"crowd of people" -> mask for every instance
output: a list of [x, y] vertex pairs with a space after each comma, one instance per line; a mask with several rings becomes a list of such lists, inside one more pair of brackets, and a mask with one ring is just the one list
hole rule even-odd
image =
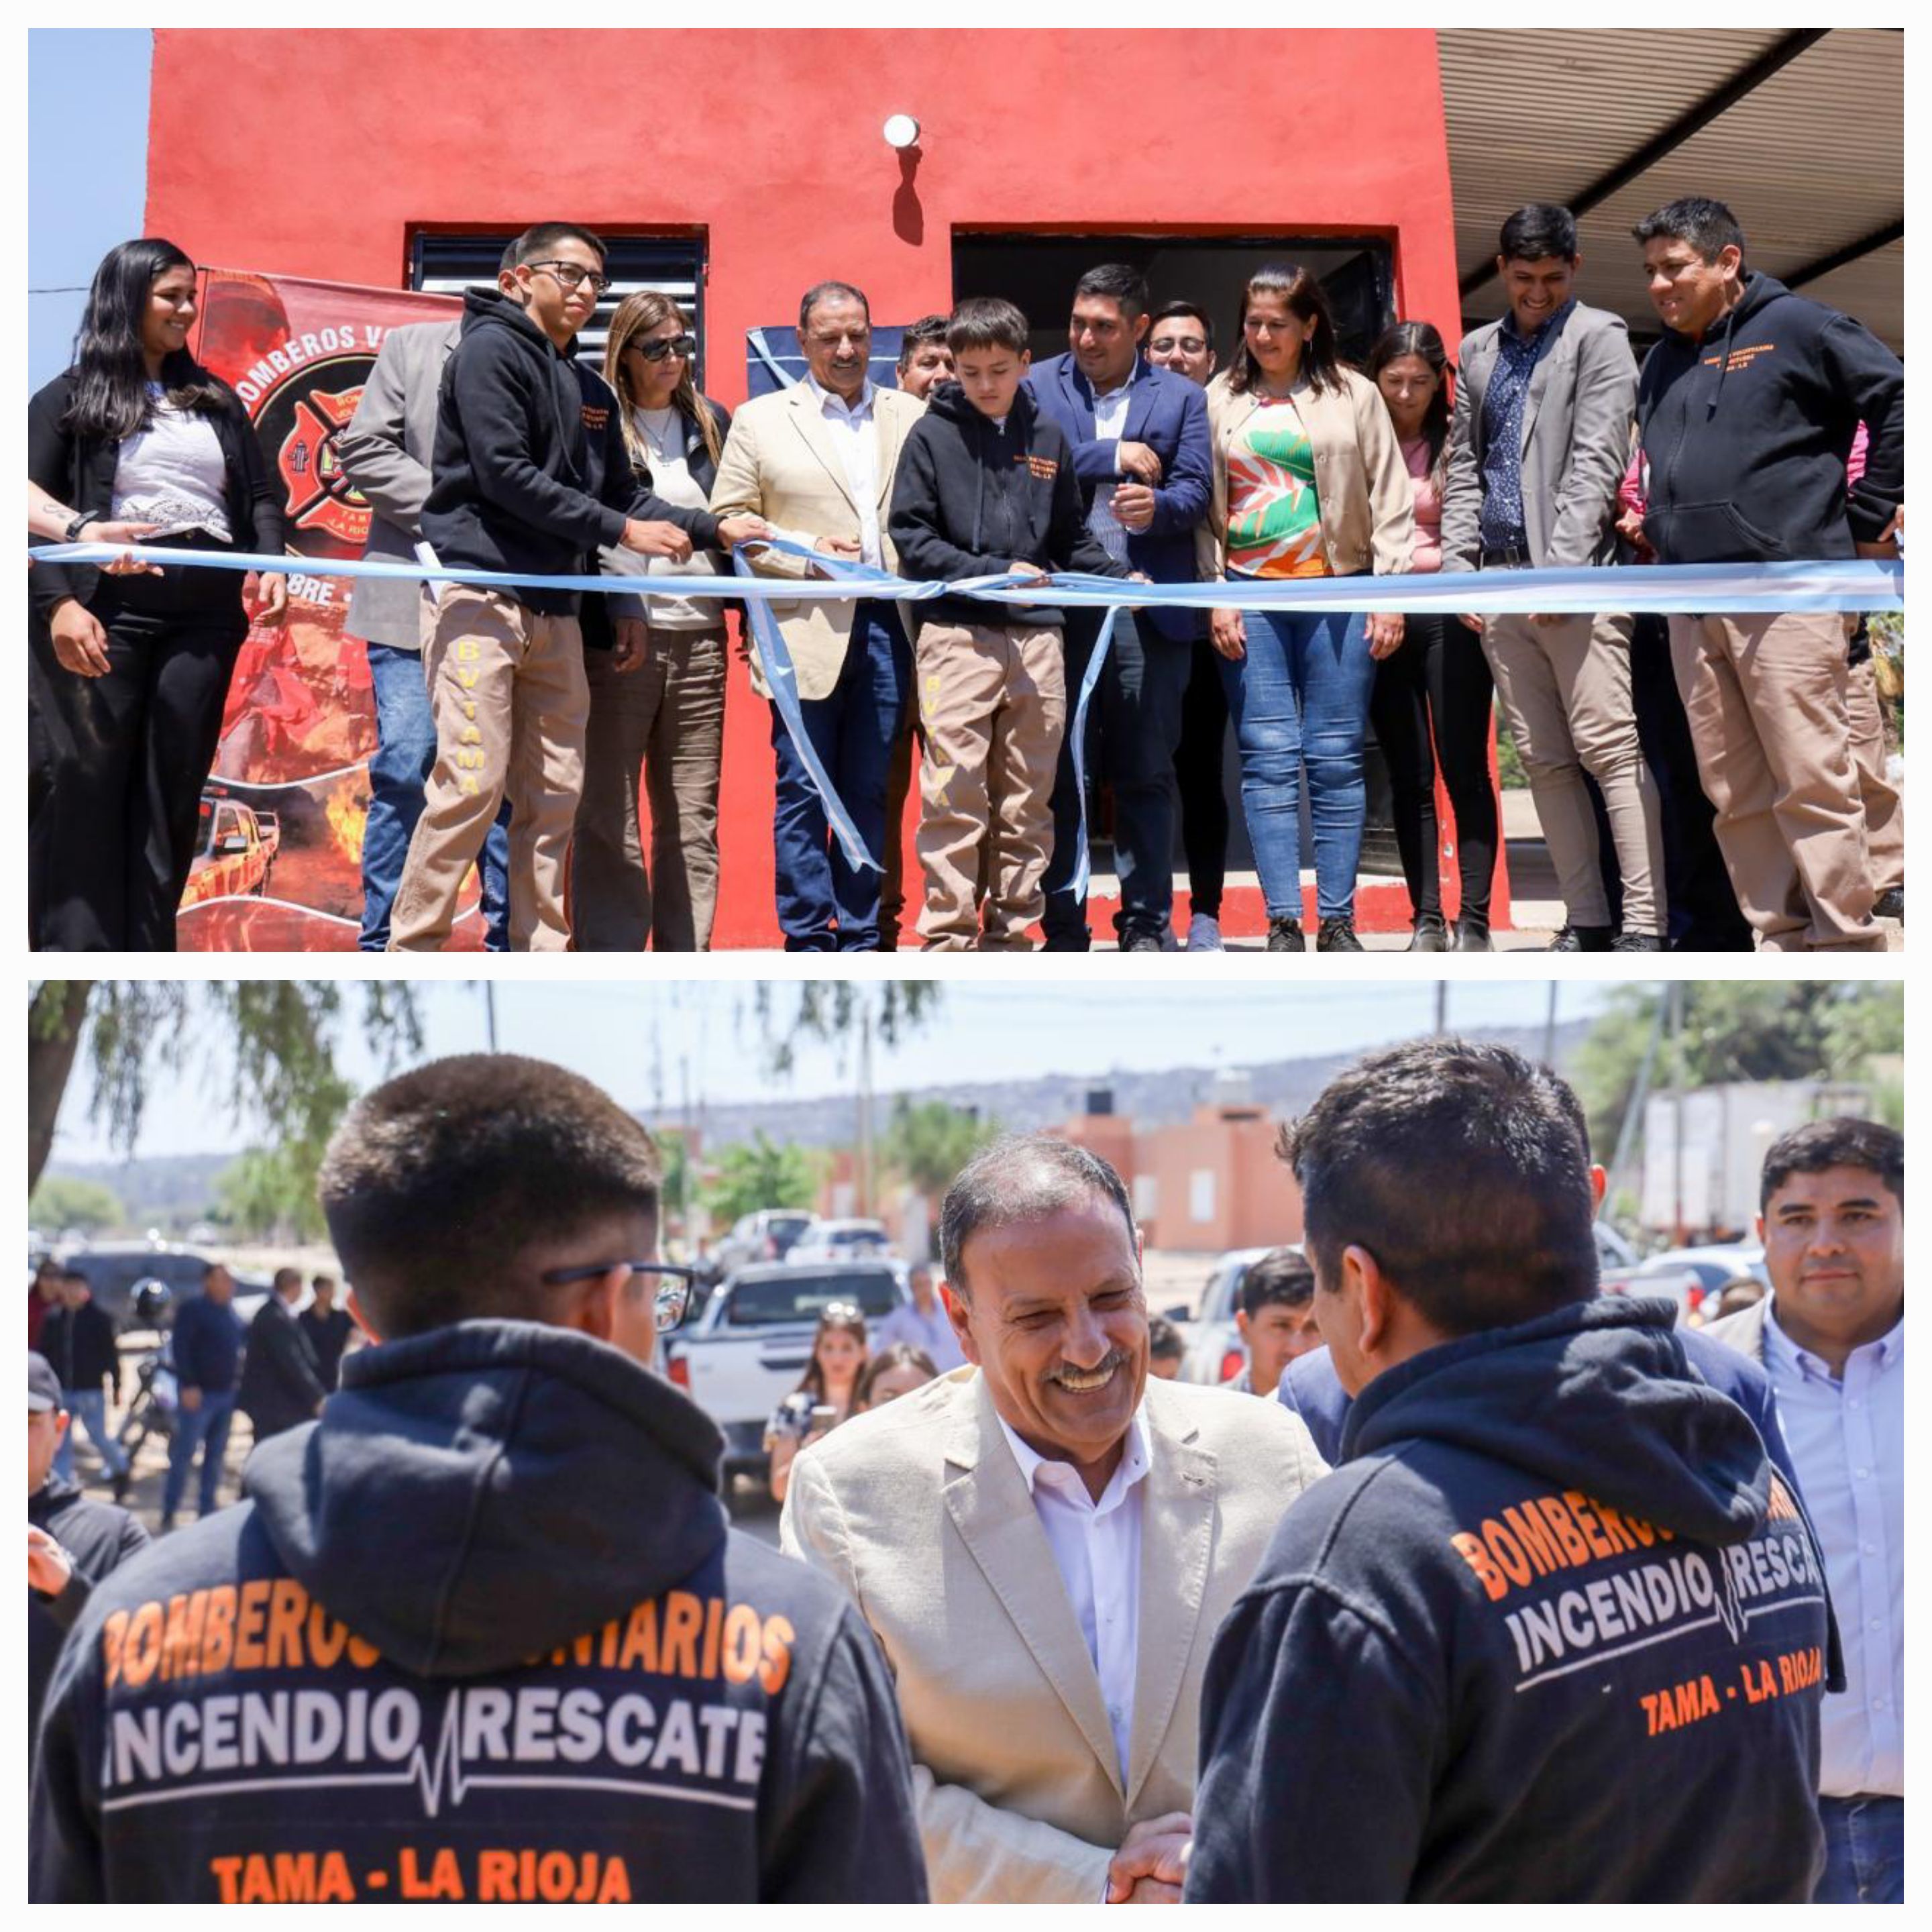
[[[700, 1290], [697, 1270], [657, 1259], [661, 1164], [648, 1132], [580, 1076], [506, 1055], [431, 1062], [357, 1102], [325, 1157], [321, 1202], [369, 1338], [316, 1418], [267, 1435], [246, 1464], [243, 1501], [152, 1545], [125, 1512], [80, 1498], [52, 1467], [77, 1390], [29, 1352], [32, 1894], [40, 1900], [651, 1898], [655, 1900], [1899, 1900], [1903, 1888], [1903, 1136], [1867, 1120], [1820, 1120], [1772, 1144], [1761, 1178], [1768, 1296], [1701, 1331], [1677, 1327], [1672, 1304], [1600, 1294], [1593, 1224], [1605, 1185], [1575, 1094], [1514, 1051], [1441, 1037], [1379, 1052], [1342, 1071], [1280, 1140], [1301, 1198], [1305, 1240], [1253, 1268], [1240, 1310], [1250, 1374], [1222, 1388], [1157, 1374], [1130, 1194], [1106, 1161], [1052, 1136], [1009, 1137], [972, 1158], [941, 1204], [939, 1267], [869, 1339], [856, 1308], [826, 1309], [801, 1384], [773, 1421], [780, 1550], [731, 1528], [718, 1490], [721, 1432], [653, 1364]], [[220, 1334], [228, 1303], [215, 1282], [196, 1324]], [[923, 1348], [940, 1316], [958, 1365]]]
[[[569, 223], [529, 229], [454, 320], [390, 330], [338, 454], [371, 510], [370, 558], [541, 578], [590, 572], [640, 580], [624, 592], [361, 580], [349, 625], [368, 640], [376, 708], [361, 943], [370, 950], [440, 948], [474, 866], [493, 946], [704, 950], [716, 916], [727, 607], [677, 587], [743, 558], [758, 576], [800, 579], [851, 563], [928, 580], [1083, 573], [1153, 585], [1820, 560], [1898, 555], [1903, 530], [1903, 366], [1863, 326], [1746, 266], [1744, 233], [1724, 203], [1690, 196], [1654, 212], [1634, 230], [1660, 334], [1640, 369], [1622, 319], [1579, 299], [1582, 260], [1569, 211], [1531, 203], [1502, 224], [1496, 260], [1510, 307], [1449, 351], [1430, 323], [1399, 320], [1350, 368], [1320, 280], [1303, 268], [1265, 266], [1246, 280], [1225, 369], [1206, 304], [1154, 299], [1136, 269], [1103, 264], [1076, 284], [1065, 353], [1033, 364], [1030, 320], [1007, 301], [974, 297], [904, 332], [895, 388], [872, 380], [871, 308], [857, 286], [824, 280], [800, 302], [803, 380], [730, 412], [695, 388], [689, 318], [661, 292], [628, 296], [612, 318], [601, 376], [575, 352], [608, 283], [602, 240]], [[1218, 950], [1229, 831], [1221, 753], [1231, 723], [1271, 950], [1303, 951], [1302, 794], [1312, 830], [1316, 950], [1353, 951], [1370, 728], [1385, 755], [1416, 950], [1487, 950], [1498, 829], [1488, 748], [1496, 696], [1528, 780], [1564, 903], [1553, 950], [1880, 950], [1903, 911], [1903, 830], [1864, 628], [1834, 612], [1661, 617], [1618, 612], [1613, 573], [1599, 614], [1432, 615], [1123, 604], [1092, 687], [1086, 742], [1070, 728], [1108, 614], [1092, 605], [860, 596], [772, 604], [778, 662], [751, 655], [753, 688], [772, 701], [776, 912], [788, 950], [895, 950], [908, 922], [927, 948], [1088, 948], [1089, 790], [1107, 782], [1123, 950], [1173, 948], [1176, 816], [1190, 880], [1189, 949]], [[32, 573], [32, 924], [37, 946], [167, 947], [234, 657], [250, 621], [280, 621], [285, 578], [43, 563]], [[188, 354], [196, 276], [180, 249], [150, 239], [117, 248], [96, 275], [74, 365], [29, 406], [29, 474], [40, 533], [280, 554], [281, 519], [240, 402]], [[915, 738], [922, 747], [915, 909], [899, 850]], [[1451, 928], [1439, 856], [1453, 842], [1458, 881]], [[1454, 832], [1437, 822], [1439, 770]]]

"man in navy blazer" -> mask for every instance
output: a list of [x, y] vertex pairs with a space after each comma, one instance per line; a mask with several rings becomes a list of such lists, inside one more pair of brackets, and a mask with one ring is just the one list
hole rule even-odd
[[[1192, 532], [1208, 508], [1212, 457], [1203, 390], [1184, 377], [1149, 364], [1140, 349], [1150, 325], [1148, 285], [1138, 269], [1112, 264], [1088, 271], [1076, 288], [1067, 352], [1036, 364], [1025, 380], [1036, 403], [1060, 426], [1072, 446], [1090, 529], [1105, 548], [1157, 583], [1195, 580]], [[1123, 950], [1162, 950], [1169, 935], [1176, 800], [1172, 770], [1196, 620], [1192, 610], [1120, 610], [1091, 708], [1099, 721], [1099, 760], [1114, 787], [1115, 862], [1121, 902], [1115, 922]], [[1054, 848], [1045, 878], [1047, 950], [1085, 950], [1090, 944], [1084, 899], [1072, 890], [1079, 845], [1080, 802], [1073, 771], [1072, 716], [1105, 613], [1093, 608], [1070, 609], [1066, 630], [1068, 723], [1052, 800]]]

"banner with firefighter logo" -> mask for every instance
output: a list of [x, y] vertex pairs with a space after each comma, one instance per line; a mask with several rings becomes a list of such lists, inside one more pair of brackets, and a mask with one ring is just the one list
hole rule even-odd
[[[330, 561], [361, 556], [372, 512], [343, 472], [336, 452], [388, 329], [448, 318], [458, 311], [456, 298], [220, 268], [202, 271], [197, 357], [237, 390], [254, 421], [268, 473], [281, 491], [290, 553], [313, 561], [313, 569], [291, 574], [286, 624], [253, 628], [242, 649], [229, 692], [219, 750], [202, 801], [200, 843], [177, 924], [183, 950], [256, 951], [347, 950], [356, 945], [362, 905], [361, 859], [376, 734], [375, 705], [364, 642], [346, 629], [351, 582], [329, 574]], [[452, 944], [474, 948], [482, 943], [472, 878]]]

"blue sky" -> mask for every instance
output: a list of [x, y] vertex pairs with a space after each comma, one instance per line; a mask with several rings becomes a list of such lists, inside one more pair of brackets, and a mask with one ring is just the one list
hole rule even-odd
[[[1434, 1017], [1435, 982], [1406, 976], [1333, 986], [1165, 987], [1144, 983], [947, 983], [940, 1018], [898, 1047], [875, 1051], [875, 1084], [882, 1092], [941, 1084], [1198, 1066], [1225, 1067], [1364, 1048], [1428, 1030]], [[498, 1042], [502, 1049], [554, 1060], [596, 1080], [626, 1106], [674, 1120], [680, 1102], [680, 1058], [688, 1059], [694, 1096], [742, 1102], [769, 1094], [791, 1100], [850, 1090], [855, 1075], [850, 1054], [807, 1047], [789, 1082], [774, 1082], [762, 1060], [748, 980], [497, 983]], [[232, 1150], [255, 1137], [226, 1102], [230, 1069], [212, 1040], [188, 1075], [154, 1088], [140, 1154]], [[418, 994], [427, 1026], [426, 1057], [482, 1049], [488, 1043], [482, 989], [473, 982], [422, 982]], [[1500, 982], [1453, 982], [1448, 1014], [1452, 1028], [1541, 1024], [1550, 984], [1542, 978]], [[87, 1083], [77, 1072], [56, 1142], [58, 1159], [94, 1161], [116, 1157], [84, 1118]], [[1582, 1018], [1600, 1010], [1607, 988], [1598, 982], [1562, 982], [1558, 1019]], [[346, 1076], [364, 1088], [382, 1077], [375, 1060], [350, 1028], [339, 1058]]]
[[141, 234], [145, 199], [148, 90], [152, 36], [149, 29], [38, 29], [28, 33], [29, 392], [64, 370], [94, 269], [110, 247]]

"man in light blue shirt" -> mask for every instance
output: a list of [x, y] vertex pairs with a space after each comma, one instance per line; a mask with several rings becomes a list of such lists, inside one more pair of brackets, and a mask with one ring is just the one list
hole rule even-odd
[[1903, 1334], [1904, 1288], [1903, 1136], [1874, 1122], [1843, 1118], [1811, 1123], [1784, 1136], [1768, 1150], [1762, 1175], [1760, 1228], [1772, 1298], [1712, 1326], [1707, 1333], [1762, 1360], [1825, 1564], [1844, 1655], [1846, 1690], [1823, 1700], [1820, 1796], [1828, 1858], [1816, 1902], [1903, 1902], [1904, 1430]]
[[940, 1376], [963, 1364], [965, 1358], [947, 1312], [938, 1294], [931, 1266], [924, 1262], [914, 1263], [907, 1271], [911, 1300], [892, 1310], [874, 1328], [871, 1340], [874, 1354], [896, 1342], [907, 1342], [924, 1351]]

